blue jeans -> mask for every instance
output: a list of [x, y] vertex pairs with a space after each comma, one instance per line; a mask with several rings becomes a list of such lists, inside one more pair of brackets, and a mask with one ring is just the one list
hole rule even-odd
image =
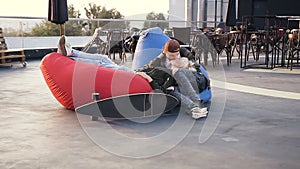
[[120, 66], [118, 65], [109, 58], [108, 57], [107, 55], [95, 54], [87, 53], [79, 51], [72, 49], [73, 50], [72, 52], [74, 53], [71, 58], [75, 60], [89, 63], [104, 67], [109, 68], [120, 70], [121, 70], [134, 73], [133, 71], [128, 68], [124, 66]]

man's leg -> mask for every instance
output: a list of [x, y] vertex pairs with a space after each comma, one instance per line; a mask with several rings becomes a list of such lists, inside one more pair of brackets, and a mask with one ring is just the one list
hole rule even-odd
[[184, 95], [180, 92], [179, 87], [176, 86], [173, 91], [170, 92], [170, 94], [175, 96], [181, 103], [184, 106], [190, 110], [191, 109], [198, 106], [195, 102], [194, 102], [188, 97]]
[[[193, 118], [197, 119], [202, 117], [206, 117], [208, 112], [207, 108], [202, 104], [199, 97], [197, 92], [198, 88], [197, 83], [193, 74], [190, 70], [186, 69], [178, 69], [174, 76], [175, 79], [178, 84], [179, 88], [179, 93], [181, 93], [181, 102], [186, 105], [189, 110], [188, 114], [191, 114]], [[179, 95], [175, 90], [175, 95], [179, 96]]]
[[198, 95], [197, 88], [197, 84], [195, 78], [190, 70], [186, 69], [178, 69], [178, 70], [174, 75], [174, 77], [176, 81], [177, 82], [180, 89], [180, 91], [183, 95], [188, 96], [189, 96], [192, 101], [196, 102], [200, 100]]
[[175, 87], [173, 91], [170, 92], [170, 94], [175, 96], [181, 103], [181, 105], [187, 108], [186, 113], [192, 116], [192, 118], [197, 119], [207, 116], [208, 112], [207, 108], [200, 108], [199, 105], [194, 102], [188, 97], [182, 94], [179, 89], [178, 87]]

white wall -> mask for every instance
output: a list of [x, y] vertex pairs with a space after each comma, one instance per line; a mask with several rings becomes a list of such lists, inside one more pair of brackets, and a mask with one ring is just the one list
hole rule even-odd
[[[170, 28], [175, 27], [185, 27], [186, 25], [186, 23], [184, 22], [186, 19], [186, 0], [169, 0], [169, 14]], [[181, 22], [171, 22], [173, 21], [183, 21]]]
[[[8, 49], [16, 49], [21, 48], [28, 49], [37, 48], [39, 49], [44, 48], [48, 48], [52, 47], [56, 48], [60, 37], [58, 36], [50, 36], [48, 37], [4, 37], [7, 45]], [[67, 36], [68, 43], [75, 47], [82, 47], [86, 45], [92, 38], [92, 36]]]

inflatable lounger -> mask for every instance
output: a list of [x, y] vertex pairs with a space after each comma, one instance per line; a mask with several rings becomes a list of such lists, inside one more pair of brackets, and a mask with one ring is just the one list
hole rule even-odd
[[142, 93], [149, 93], [153, 91], [148, 82], [143, 77], [127, 72], [99, 66], [82, 62], [77, 62], [56, 52], [54, 52], [45, 56], [42, 60], [40, 66], [41, 71], [48, 86], [53, 95], [62, 105], [68, 109], [74, 110], [75, 108], [91, 102], [93, 101], [92, 97], [92, 93], [99, 93], [101, 99], [124, 95]]
[[[151, 28], [144, 31], [140, 34], [140, 37], [138, 41], [133, 62], [132, 68], [133, 70], [137, 70], [141, 68], [145, 65], [147, 64], [161, 53], [164, 45], [167, 41], [171, 39], [170, 37], [166, 36], [163, 32], [160, 27], [154, 27], [156, 28]], [[203, 102], [207, 102], [211, 99], [212, 95], [212, 90], [208, 87], [200, 93], [199, 92], [199, 96]], [[200, 69], [207, 79], [209, 79], [209, 77], [208, 73], [202, 65], [201, 64]]]

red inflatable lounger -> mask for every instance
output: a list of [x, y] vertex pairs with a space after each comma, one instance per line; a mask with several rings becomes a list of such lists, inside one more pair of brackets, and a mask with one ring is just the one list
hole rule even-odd
[[135, 74], [119, 70], [112, 69], [99, 66], [87, 63], [81, 62], [77, 62], [56, 52], [54, 52], [45, 56], [42, 60], [40, 66], [41, 71], [48, 86], [54, 96], [62, 105], [68, 109], [74, 110], [77, 107], [87, 103], [92, 102], [92, 93], [99, 93], [101, 99], [109, 98], [114, 96], [118, 96], [122, 95], [140, 93], [147, 93], [152, 92], [152, 88], [146, 80], [140, 76]]

